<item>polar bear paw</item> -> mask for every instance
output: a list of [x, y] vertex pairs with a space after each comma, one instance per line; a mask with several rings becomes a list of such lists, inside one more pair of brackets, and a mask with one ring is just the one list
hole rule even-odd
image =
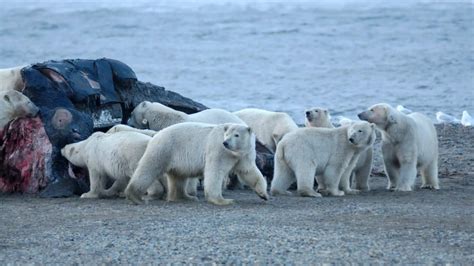
[[226, 199], [223, 198], [219, 199], [208, 199], [209, 202], [213, 204], [221, 206], [230, 205], [234, 203], [234, 200], [230, 199]]
[[89, 191], [90, 192], [84, 193], [80, 196], [80, 198], [85, 199], [95, 199], [99, 198], [99, 197], [98, 193], [93, 192]]
[[271, 190], [270, 193], [273, 196], [281, 195], [286, 196], [291, 196], [292, 194], [292, 192], [288, 191], [275, 190]]
[[129, 185], [125, 191], [125, 195], [127, 200], [131, 201], [133, 203], [138, 205], [143, 203], [143, 200], [140, 194], [141, 193], [138, 193], [134, 187]]
[[298, 194], [303, 197], [322, 197], [322, 195], [311, 189], [312, 190], [302, 190], [298, 191]]
[[401, 186], [397, 186], [395, 189], [395, 191], [404, 192], [408, 192], [412, 191], [412, 190], [411, 186], [407, 185], [399, 185]]
[[360, 193], [362, 191], [355, 189], [351, 189], [347, 190], [344, 190], [344, 193], [348, 195], [356, 195]]
[[426, 189], [435, 190], [439, 190], [439, 185], [424, 184], [419, 187], [422, 189]]

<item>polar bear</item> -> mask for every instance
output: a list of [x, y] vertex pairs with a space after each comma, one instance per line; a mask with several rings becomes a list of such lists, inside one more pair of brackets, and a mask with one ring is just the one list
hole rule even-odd
[[17, 91], [13, 90], [8, 90], [10, 91], [0, 92], [0, 130], [10, 121], [16, 118], [28, 116], [30, 117], [34, 116], [39, 112], [39, 108], [25, 95]]
[[[100, 132], [95, 132], [85, 140], [67, 145], [61, 149], [61, 154], [71, 163], [76, 166], [88, 169], [90, 182], [90, 191], [81, 195], [81, 198], [89, 198], [108, 197], [115, 196], [125, 188], [136, 168], [140, 159], [145, 151], [151, 137], [141, 133], [128, 131], [124, 131], [111, 134]], [[105, 184], [108, 179], [116, 180], [108, 190], [104, 189]]]
[[[356, 122], [349, 126], [332, 129], [322, 128], [301, 128], [289, 133], [282, 139], [278, 145], [275, 157], [275, 168], [274, 177], [271, 184], [271, 192], [273, 195], [282, 194], [288, 194], [287, 189], [296, 178], [297, 186], [297, 191], [300, 196], [317, 197], [321, 195], [313, 190], [315, 176], [322, 176], [321, 181], [325, 189], [320, 192], [336, 196], [343, 196], [345, 193], [350, 194], [354, 193], [349, 184], [350, 175], [357, 161], [359, 155], [372, 145], [375, 140], [375, 126], [366, 122]], [[338, 190], [340, 185], [344, 191]]]
[[140, 203], [142, 195], [152, 182], [164, 174], [168, 174], [168, 201], [174, 201], [180, 199], [196, 199], [187, 194], [184, 188], [189, 176], [204, 176], [204, 193], [208, 201], [217, 205], [226, 205], [231, 204], [233, 200], [222, 198], [222, 181], [231, 173], [236, 174], [243, 183], [254, 189], [258, 196], [266, 200], [268, 196], [266, 191], [267, 185], [263, 176], [256, 166], [255, 136], [247, 126], [236, 124], [227, 124], [215, 125], [189, 122], [177, 124], [164, 129], [157, 133], [150, 142], [125, 192], [126, 197], [134, 203]]
[[437, 133], [432, 121], [424, 115], [419, 113], [403, 114], [388, 104], [382, 103], [374, 105], [367, 110], [358, 114], [359, 118], [375, 124], [382, 133], [382, 149], [385, 171], [388, 177], [388, 189], [393, 189], [399, 191], [411, 191], [414, 185], [418, 170], [422, 177], [422, 188], [439, 189], [438, 172], [438, 144]]
[[141, 129], [150, 129], [158, 131], [174, 124], [186, 122], [197, 122], [213, 124], [233, 123], [240, 124], [245, 124], [243, 121], [233, 114], [227, 111], [220, 109], [207, 109], [197, 113], [189, 115], [183, 112], [175, 110], [157, 102], [144, 101], [135, 107], [128, 122], [130, 126]]
[[[356, 187], [355, 185], [356, 190], [368, 191], [370, 190], [369, 183], [369, 179], [372, 168], [373, 156], [373, 147], [369, 147], [366, 151], [360, 154], [355, 167], [351, 174], [350, 180], [355, 180]], [[305, 111], [306, 119], [305, 125], [309, 127], [334, 128], [333, 124], [330, 121], [330, 114], [328, 110], [323, 108], [319, 108], [310, 108]], [[348, 126], [355, 121], [345, 121], [340, 126]], [[318, 190], [320, 189], [325, 190], [318, 180]]]
[[282, 112], [275, 112], [252, 108], [248, 108], [233, 113], [244, 121], [252, 130], [255, 134], [257, 139], [267, 148], [271, 151], [275, 153], [277, 144], [285, 134], [298, 128], [298, 127], [291, 117], [287, 114]]
[[314, 107], [305, 110], [305, 126], [308, 127], [315, 127], [330, 128], [334, 128], [330, 121], [330, 115], [328, 109], [323, 108], [319, 107]]
[[[164, 177], [159, 180], [157, 184], [154, 184], [147, 190], [148, 198], [149, 199], [161, 198], [167, 190], [167, 179], [165, 175]], [[152, 137], [157, 133], [157, 131], [146, 129], [139, 129], [128, 126], [122, 124], [118, 124], [109, 129], [106, 133], [112, 134], [113, 133], [127, 131], [131, 131], [141, 133], [146, 135]], [[199, 178], [191, 178], [188, 183], [187, 187], [187, 191], [189, 195], [197, 196], [197, 187], [199, 183]]]
[[15, 67], [6, 69], [0, 69], [0, 93], [12, 90], [22, 91], [24, 87], [24, 83], [21, 74], [21, 69], [25, 67], [26, 66], [17, 66], [19, 67]]
[[131, 127], [126, 125], [120, 124], [118, 124], [109, 129], [106, 133], [113, 133], [127, 131], [131, 131], [141, 133], [149, 136], [152, 137], [157, 133], [157, 131], [146, 129], [139, 129]]

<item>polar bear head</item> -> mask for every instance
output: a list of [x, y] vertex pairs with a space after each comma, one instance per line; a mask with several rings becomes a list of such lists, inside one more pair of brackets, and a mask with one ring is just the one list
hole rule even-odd
[[327, 109], [319, 107], [314, 107], [305, 110], [305, 125], [308, 127], [320, 127], [330, 122], [330, 115]]
[[233, 124], [227, 124], [223, 126], [224, 130], [224, 139], [223, 144], [225, 148], [233, 152], [246, 153], [250, 151], [254, 150], [255, 142], [255, 137], [251, 129], [245, 125]]
[[359, 121], [361, 122], [355, 122], [351, 123], [348, 127], [348, 134], [347, 134], [349, 142], [357, 147], [365, 147], [370, 146], [374, 143], [376, 138], [375, 131], [375, 125], [364, 121]]
[[376, 125], [379, 129], [385, 130], [389, 125], [397, 123], [397, 118], [400, 113], [394, 108], [388, 104], [384, 103], [380, 103], [372, 106], [366, 111], [362, 112], [358, 114], [359, 119], [367, 121]]
[[149, 119], [147, 110], [150, 105], [151, 107], [151, 102], [147, 101], [144, 101], [137, 105], [131, 113], [130, 117], [128, 121], [128, 125], [136, 128], [143, 129], [148, 129], [149, 127]]
[[157, 131], [172, 125], [179, 123], [184, 122], [185, 118], [184, 119], [185, 114], [168, 107], [162, 104], [154, 102], [145, 101], [136, 106], [132, 112], [129, 120], [128, 121], [128, 125], [136, 128], [143, 129], [151, 129]]
[[14, 90], [10, 90], [5, 93], [1, 99], [6, 107], [8, 111], [7, 111], [12, 119], [20, 117], [32, 117], [36, 115], [39, 111], [39, 109], [28, 97], [21, 93]]
[[[62, 156], [66, 158], [69, 162], [78, 167], [87, 167], [86, 163], [87, 157], [86, 149], [88, 149], [89, 144], [103, 137], [106, 134], [102, 132], [95, 132], [85, 140], [75, 143], [69, 144], [62, 148], [61, 151]], [[94, 149], [96, 147], [89, 147]]]

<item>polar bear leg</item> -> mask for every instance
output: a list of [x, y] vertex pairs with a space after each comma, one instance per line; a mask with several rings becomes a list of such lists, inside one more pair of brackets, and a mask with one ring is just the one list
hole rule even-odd
[[83, 193], [80, 198], [99, 198], [100, 196], [103, 192], [104, 185], [106, 180], [106, 177], [100, 173], [100, 172], [93, 169], [89, 169], [90, 189], [90, 191], [86, 193]]
[[113, 197], [117, 196], [120, 192], [124, 190], [128, 183], [130, 179], [131, 178], [126, 177], [122, 177], [115, 180], [115, 181], [110, 188], [107, 189], [102, 192], [100, 196], [103, 197]]
[[417, 171], [416, 167], [416, 163], [415, 161], [411, 161], [409, 162], [401, 162], [400, 171], [400, 178], [397, 183], [396, 186], [395, 190], [400, 191], [412, 191], [412, 188], [415, 182]]
[[321, 194], [317, 193], [313, 188], [314, 188], [314, 177], [316, 170], [316, 166], [314, 165], [309, 166], [307, 164], [305, 168], [303, 165], [297, 165], [295, 172], [297, 183], [297, 192], [300, 196], [305, 197], [321, 197]]
[[333, 166], [327, 166], [324, 172], [323, 177], [324, 181], [323, 181], [326, 187], [326, 190], [321, 192], [327, 195], [339, 196], [343, 196], [344, 192], [340, 190], [339, 189], [339, 185], [342, 173], [340, 173], [339, 169]]
[[370, 189], [369, 183], [369, 179], [372, 169], [373, 153], [372, 149], [367, 150], [365, 156], [365, 162], [364, 160], [363, 165], [356, 169], [354, 173], [355, 184], [355, 188], [362, 191], [369, 191]]
[[225, 169], [225, 166], [215, 163], [211, 163], [206, 166], [204, 172], [204, 193], [206, 198], [208, 202], [218, 205], [228, 205], [233, 203], [233, 200], [229, 199], [224, 199], [222, 195], [222, 183], [225, 177], [229, 176], [230, 169]]
[[168, 184], [167, 201], [189, 200], [197, 200], [196, 196], [191, 196], [187, 194], [186, 188], [188, 183], [188, 178], [176, 177], [178, 176], [170, 175], [168, 173]]
[[383, 154], [384, 168], [388, 181], [387, 189], [390, 190], [394, 190], [399, 179], [400, 179], [400, 175], [398, 167], [394, 162], [398, 160], [392, 153], [393, 152], [382, 149]]
[[145, 154], [140, 161], [137, 168], [134, 173], [124, 193], [127, 199], [131, 201], [136, 204], [142, 203], [142, 197], [155, 180], [159, 180], [159, 178], [165, 174], [164, 172], [166, 168], [166, 160], [167, 156], [154, 156], [145, 153]]
[[323, 191], [327, 188], [325, 188], [324, 180], [322, 175], [316, 175], [315, 178], [318, 185], [317, 190], [317, 192]]
[[197, 196], [197, 188], [199, 183], [199, 179], [198, 177], [194, 177], [192, 178], [188, 178], [188, 182], [186, 187], [187, 193], [188, 195], [193, 196]]
[[421, 188], [435, 189], [439, 189], [438, 172], [438, 161], [435, 159], [427, 166], [421, 171], [422, 181], [423, 182]]
[[274, 176], [271, 185], [271, 195], [290, 195], [291, 193], [287, 191], [290, 186], [296, 179], [293, 171], [288, 165], [284, 159], [279, 158], [276, 154], [275, 157]]
[[241, 181], [255, 191], [258, 196], [264, 200], [268, 200], [267, 187], [267, 183], [265, 179], [257, 167], [254, 165], [248, 169], [239, 167], [243, 166], [247, 163], [241, 162], [238, 166], [236, 173]]
[[149, 200], [159, 199], [163, 199], [166, 193], [167, 183], [167, 176], [162, 176], [164, 177], [160, 177], [157, 181], [156, 179], [147, 190], [147, 194], [146, 199]]
[[351, 177], [353, 174], [353, 165], [351, 165], [347, 167], [346, 168], [341, 176], [340, 185], [339, 183], [339, 188], [344, 191], [345, 194], [355, 194], [359, 193], [359, 190], [355, 190], [351, 189], [350, 183]]

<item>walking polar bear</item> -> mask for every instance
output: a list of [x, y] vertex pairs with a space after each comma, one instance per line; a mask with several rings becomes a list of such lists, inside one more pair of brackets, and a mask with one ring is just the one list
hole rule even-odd
[[[360, 154], [356, 164], [350, 176], [350, 180], [355, 180], [356, 187], [355, 185], [356, 190], [368, 191], [370, 190], [369, 183], [369, 179], [372, 168], [373, 156], [373, 147], [369, 147], [368, 149]], [[316, 107], [305, 110], [306, 117], [305, 121], [305, 125], [308, 127], [335, 128], [330, 121], [330, 114], [328, 110], [323, 108]], [[348, 121], [340, 126], [348, 126], [355, 121]], [[317, 176], [318, 184], [318, 190], [325, 188], [321, 186]]]
[[[100, 132], [95, 132], [88, 139], [75, 143], [66, 145], [60, 152], [68, 161], [76, 166], [88, 169], [90, 182], [90, 191], [81, 195], [81, 198], [95, 198], [116, 196], [120, 192], [124, 190], [135, 170], [151, 138], [151, 137], [141, 133], [128, 131], [124, 131], [111, 134]], [[108, 179], [116, 180], [107, 191], [104, 187]]]
[[236, 124], [229, 124], [215, 125], [200, 123], [181, 123], [162, 130], [155, 135], [150, 142], [132, 178], [125, 191], [126, 197], [134, 203], [140, 203], [142, 195], [153, 181], [165, 174], [168, 175], [168, 201], [174, 201], [181, 199], [197, 199], [188, 195], [185, 189], [186, 184], [189, 177], [198, 176], [204, 176], [204, 191], [206, 199], [210, 202], [217, 205], [230, 205], [234, 200], [222, 198], [222, 181], [231, 173], [236, 174], [243, 183], [254, 189], [258, 196], [266, 200], [268, 199], [266, 181], [256, 165], [255, 136], [247, 126]]
[[[147, 191], [148, 199], [161, 199], [166, 193], [168, 191], [167, 178], [165, 175], [158, 180], [153, 183]], [[111, 134], [119, 132], [135, 132], [143, 134], [152, 137], [157, 133], [157, 131], [145, 129], [139, 129], [128, 126], [122, 124], [118, 124], [108, 130], [106, 133]], [[197, 187], [199, 182], [199, 178], [193, 178], [189, 180], [187, 186], [187, 190], [188, 194], [193, 196], [197, 196]], [[141, 155], [144, 153], [146, 146], [144, 146]]]
[[221, 124], [228, 123], [245, 124], [243, 121], [233, 114], [227, 111], [220, 109], [209, 109], [193, 114], [189, 115], [183, 112], [178, 111], [156, 102], [145, 101], [136, 106], [132, 112], [128, 124], [133, 127], [141, 129], [149, 129], [158, 131], [175, 124], [186, 122], [197, 122], [213, 124]]
[[[274, 177], [271, 184], [271, 192], [273, 195], [282, 194], [288, 194], [287, 190], [292, 183], [296, 178], [297, 186], [297, 191], [300, 196], [316, 197], [321, 195], [313, 190], [315, 176], [321, 176], [321, 183], [325, 189], [319, 192], [336, 196], [342, 196], [346, 193], [349, 194], [356, 193], [350, 187], [349, 181], [350, 175], [357, 161], [360, 154], [373, 145], [375, 138], [375, 126], [366, 122], [355, 122], [349, 126], [332, 129], [322, 128], [301, 128], [289, 133], [282, 139], [278, 145], [275, 157], [275, 168]], [[344, 191], [338, 190], [340, 185]]]
[[17, 118], [21, 117], [30, 116], [35, 116], [39, 112], [39, 108], [25, 95], [17, 91], [13, 90], [2, 92], [0, 90], [0, 130], [10, 121]]
[[285, 134], [299, 128], [288, 114], [280, 112], [275, 112], [252, 108], [247, 108], [233, 113], [244, 121], [255, 133], [257, 139], [267, 148], [272, 152], [276, 151], [277, 144]]
[[399, 191], [411, 191], [415, 182], [417, 171], [421, 172], [422, 180], [422, 184], [421, 188], [439, 189], [438, 172], [438, 142], [436, 130], [431, 120], [423, 114], [417, 113], [413, 113], [406, 115], [400, 112], [388, 104], [382, 103], [373, 106], [358, 115], [361, 120], [365, 120], [375, 124], [382, 133], [382, 149], [385, 171], [388, 177], [388, 189], [393, 189]]

